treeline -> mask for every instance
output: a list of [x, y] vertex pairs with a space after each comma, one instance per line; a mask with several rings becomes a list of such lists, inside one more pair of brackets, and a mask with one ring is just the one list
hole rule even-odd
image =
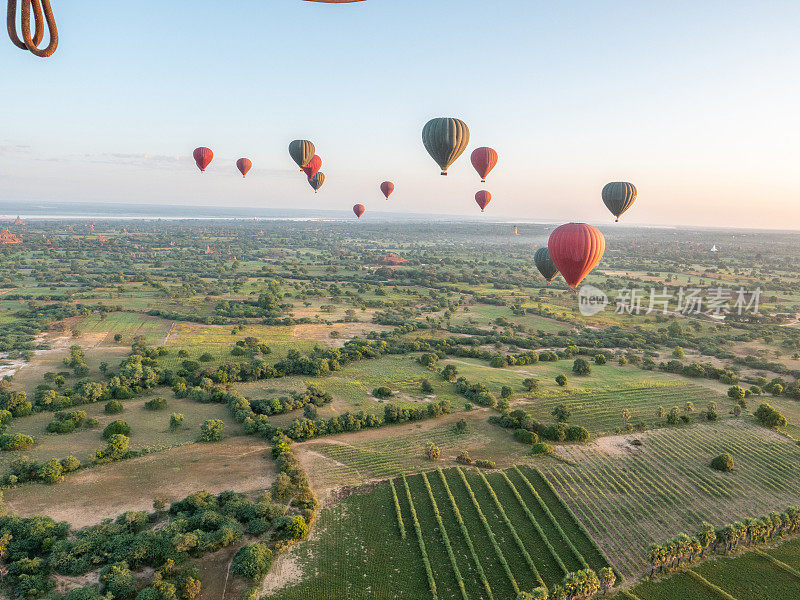
[[[489, 417], [489, 422], [508, 429], [513, 429], [515, 438], [525, 443], [536, 444], [540, 438], [555, 442], [587, 442], [590, 436], [588, 430], [581, 426], [569, 425], [563, 421], [550, 425], [545, 425], [534, 419], [531, 415], [520, 409], [515, 410], [504, 412], [500, 415], [493, 415]], [[528, 432], [533, 435], [526, 435], [522, 432]]]
[[647, 556], [651, 569], [651, 577], [657, 572], [671, 571], [690, 564], [706, 556], [708, 552], [727, 554], [734, 552], [743, 547], [755, 547], [776, 539], [800, 532], [800, 507], [794, 506], [781, 513], [774, 511], [762, 517], [748, 519], [743, 522], [737, 521], [716, 529], [711, 523], [703, 522], [698, 532], [692, 536], [682, 533], [664, 544], [652, 543], [647, 550]]

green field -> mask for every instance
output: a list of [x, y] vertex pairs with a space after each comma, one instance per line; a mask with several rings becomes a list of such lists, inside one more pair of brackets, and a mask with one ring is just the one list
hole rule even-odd
[[[542, 466], [542, 472], [604, 549], [612, 562], [627, 577], [634, 578], [647, 570], [645, 549], [652, 542], [660, 542], [681, 532], [693, 534], [703, 520], [719, 525], [773, 510], [781, 511], [797, 502], [796, 483], [800, 477], [800, 448], [787, 438], [740, 420], [730, 420], [723, 423], [653, 431], [641, 436], [642, 446], [629, 445], [634, 436], [607, 438], [589, 446], [569, 446], [563, 448], [562, 455], [572, 464], [551, 462]], [[724, 474], [712, 470], [708, 465], [711, 458], [723, 452], [731, 453], [737, 466], [733, 472]]]
[[[308, 543], [296, 549], [290, 559], [303, 573], [300, 580], [268, 595], [271, 599], [330, 598], [433, 598], [453, 600], [464, 599], [513, 598], [518, 591], [559, 582], [566, 573], [588, 565], [598, 570], [607, 562], [566, 511], [553, 512], [550, 507], [561, 505], [547, 486], [537, 485], [528, 478], [530, 471], [514, 469], [484, 473], [473, 469], [449, 468], [383, 481], [366, 493], [358, 491], [344, 501], [323, 511], [318, 525], [320, 533]], [[429, 568], [422, 557], [427, 556]]]

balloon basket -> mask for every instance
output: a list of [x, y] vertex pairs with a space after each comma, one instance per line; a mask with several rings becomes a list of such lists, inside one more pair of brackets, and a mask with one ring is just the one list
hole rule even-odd
[[441, 174], [442, 176], [446, 176], [448, 175], [446, 171], [442, 171]]

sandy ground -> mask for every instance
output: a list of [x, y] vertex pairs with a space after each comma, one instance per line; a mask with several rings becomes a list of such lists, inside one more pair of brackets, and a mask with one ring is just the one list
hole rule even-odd
[[131, 510], [152, 510], [153, 499], [162, 498], [172, 501], [183, 498], [194, 491], [205, 490], [216, 493], [228, 490], [247, 492], [268, 489], [275, 477], [275, 463], [266, 456], [269, 446], [247, 437], [236, 437], [213, 444], [189, 444], [147, 456], [83, 470], [69, 476], [57, 485], [28, 484], [5, 491], [6, 504], [11, 511], [24, 516], [44, 514], [79, 527], [93, 524]]

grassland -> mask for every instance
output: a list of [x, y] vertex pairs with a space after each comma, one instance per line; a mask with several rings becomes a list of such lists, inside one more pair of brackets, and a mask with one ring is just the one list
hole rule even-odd
[[[627, 577], [634, 578], [646, 570], [645, 548], [652, 542], [660, 542], [681, 532], [694, 533], [702, 519], [718, 525], [773, 510], [782, 510], [797, 502], [796, 483], [800, 475], [800, 448], [787, 438], [741, 420], [730, 420], [724, 423], [652, 431], [639, 437], [643, 445], [637, 447], [630, 444], [634, 436], [605, 438], [591, 445], [563, 447], [560, 455], [569, 462], [545, 464], [541, 471], [603, 548], [614, 565]], [[732, 473], [718, 473], [708, 467], [711, 458], [723, 452], [731, 453], [737, 466]]]
[[549, 509], [561, 506], [548, 486], [532, 483], [520, 469], [482, 473], [474, 469], [447, 468], [395, 479], [396, 497], [386, 481], [363, 488], [340, 503], [322, 510], [317, 532], [310, 541], [279, 560], [276, 566], [280, 573], [282, 560], [292, 563], [298, 581], [290, 582], [271, 575], [266, 584], [270, 598], [283, 600], [305, 598], [429, 598], [433, 596], [448, 600], [513, 598], [519, 590], [527, 590], [544, 583], [550, 586], [561, 580], [566, 572], [588, 565], [597, 570], [608, 563], [568, 513]]

